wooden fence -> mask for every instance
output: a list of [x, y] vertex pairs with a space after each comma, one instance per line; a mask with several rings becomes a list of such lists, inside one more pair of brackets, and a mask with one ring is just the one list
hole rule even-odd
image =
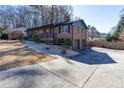
[[104, 40], [97, 40], [93, 41], [89, 41], [89, 46], [100, 47], [108, 48], [115, 49], [124, 49], [124, 42], [108, 42]]

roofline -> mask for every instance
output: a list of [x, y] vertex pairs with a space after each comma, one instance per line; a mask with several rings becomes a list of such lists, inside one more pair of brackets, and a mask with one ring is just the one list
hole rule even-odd
[[37, 27], [29, 28], [25, 31], [29, 30], [33, 30], [43, 28], [55, 26], [62, 25], [71, 24], [75, 22], [79, 22], [77, 21], [83, 22], [83, 23], [85, 27], [85, 29], [87, 29], [87, 25], [85, 23], [83, 19], [79, 19], [81, 20], [77, 20], [69, 22], [63, 22], [50, 24], [45, 25]]

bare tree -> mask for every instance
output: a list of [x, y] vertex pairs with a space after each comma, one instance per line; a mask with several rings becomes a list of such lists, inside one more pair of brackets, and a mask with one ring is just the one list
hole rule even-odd
[[29, 28], [31, 27], [35, 27], [48, 24], [60, 22], [63, 22], [72, 20], [72, 7], [70, 6], [55, 5], [49, 6], [51, 5], [33, 5], [29, 6], [1, 6], [0, 9], [0, 15], [1, 15], [0, 17], [2, 21], [1, 20], [1, 24], [3, 24], [5, 28], [8, 28], [11, 24], [13, 28], [20, 27], [25, 27]]

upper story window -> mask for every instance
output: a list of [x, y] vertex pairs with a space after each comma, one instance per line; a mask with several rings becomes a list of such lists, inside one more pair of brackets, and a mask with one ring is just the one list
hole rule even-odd
[[59, 34], [61, 32], [65, 32], [69, 33], [70, 31], [68, 30], [70, 30], [68, 25], [64, 25], [66, 26], [61, 26], [59, 29]]
[[80, 30], [80, 26], [78, 24], [77, 29], [79, 32]]
[[63, 32], [68, 32], [68, 26], [63, 26]]

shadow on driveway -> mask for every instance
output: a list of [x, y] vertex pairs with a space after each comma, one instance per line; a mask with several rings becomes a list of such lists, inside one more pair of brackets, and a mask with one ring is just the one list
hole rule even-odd
[[108, 54], [96, 51], [91, 49], [92, 48], [86, 48], [88, 49], [83, 49], [79, 51], [81, 54], [80, 56], [76, 56], [71, 58], [73, 60], [83, 63], [92, 65], [101, 64], [107, 64], [118, 63], [112, 59]]

